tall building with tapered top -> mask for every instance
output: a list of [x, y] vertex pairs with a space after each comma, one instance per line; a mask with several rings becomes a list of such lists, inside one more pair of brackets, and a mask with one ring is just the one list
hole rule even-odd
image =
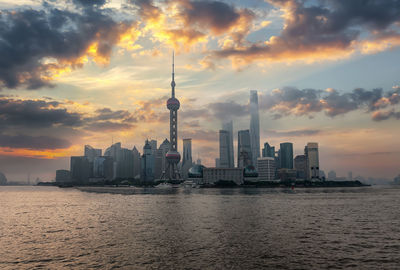
[[171, 93], [171, 97], [167, 101], [167, 107], [170, 112], [170, 143], [171, 149], [166, 153], [167, 166], [166, 171], [161, 175], [161, 180], [182, 180], [177, 166], [179, 162], [181, 157], [177, 150], [178, 134], [177, 126], [178, 128], [178, 111], [180, 107], [180, 102], [175, 96], [175, 88], [176, 84], [174, 80], [174, 55], [173, 53], [172, 66], [172, 70]]
[[260, 156], [260, 131], [259, 116], [258, 97], [257, 90], [251, 90], [250, 93], [250, 108], [249, 108], [251, 116], [250, 125], [250, 132], [251, 146], [252, 158], [252, 162], [254, 166], [257, 166], [257, 160]]

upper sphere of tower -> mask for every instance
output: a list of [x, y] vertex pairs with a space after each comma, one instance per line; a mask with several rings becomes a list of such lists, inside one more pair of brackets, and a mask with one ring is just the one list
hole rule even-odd
[[174, 97], [172, 97], [167, 100], [167, 108], [170, 110], [178, 110], [180, 108], [180, 104], [179, 100]]

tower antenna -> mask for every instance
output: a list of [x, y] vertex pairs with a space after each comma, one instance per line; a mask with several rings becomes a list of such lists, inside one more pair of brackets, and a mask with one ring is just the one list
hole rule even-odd
[[174, 78], [174, 65], [175, 67], [174, 62], [174, 51], [173, 49], [172, 60], [172, 79], [171, 83], [172, 91], [172, 97], [175, 97], [175, 88], [176, 84]]

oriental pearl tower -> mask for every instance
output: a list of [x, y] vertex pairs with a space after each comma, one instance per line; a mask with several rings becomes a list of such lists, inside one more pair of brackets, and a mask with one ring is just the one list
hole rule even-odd
[[166, 169], [161, 176], [161, 180], [167, 180], [172, 181], [181, 180], [181, 178], [177, 165], [179, 162], [181, 157], [177, 149], [177, 132], [178, 116], [177, 112], [180, 107], [180, 102], [175, 96], [175, 88], [176, 84], [174, 80], [174, 54], [173, 52], [172, 63], [172, 72], [171, 91], [172, 89], [171, 97], [167, 101], [167, 107], [170, 112], [170, 150], [167, 152], [166, 157], [167, 164]]

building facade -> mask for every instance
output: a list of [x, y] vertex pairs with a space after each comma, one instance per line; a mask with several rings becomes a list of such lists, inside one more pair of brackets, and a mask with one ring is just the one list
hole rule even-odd
[[252, 160], [252, 164], [257, 167], [257, 158], [260, 157], [260, 131], [259, 114], [258, 99], [258, 95], [257, 90], [251, 90], [250, 93], [250, 108], [249, 106], [251, 116], [250, 123], [250, 136], [251, 146]]
[[219, 167], [225, 168], [229, 168], [230, 166], [230, 147], [229, 145], [230, 141], [229, 136], [229, 132], [225, 130], [220, 130], [219, 133]]
[[86, 156], [71, 156], [70, 163], [70, 169], [71, 177], [72, 181], [80, 184], [84, 184], [88, 183], [91, 172], [90, 171], [90, 163]]
[[235, 167], [234, 160], [234, 155], [233, 136], [233, 121], [230, 121], [222, 124], [222, 130], [224, 130], [228, 132], [227, 137], [228, 135], [228, 140], [227, 138], [228, 144], [228, 166], [229, 168], [233, 168]]
[[305, 155], [297, 155], [294, 160], [294, 167], [296, 171], [296, 178], [305, 180], [306, 179], [307, 171], [307, 160]]
[[261, 181], [271, 181], [275, 179], [276, 167], [275, 163], [275, 159], [271, 157], [261, 157], [263, 158], [258, 158], [257, 162], [258, 164], [258, 180]]
[[98, 157], [102, 155], [102, 150], [100, 149], [96, 149], [89, 145], [85, 145], [84, 148], [84, 156], [86, 156], [88, 158], [89, 162], [93, 162], [95, 157]]
[[264, 144], [264, 148], [262, 150], [262, 157], [275, 157], [275, 147], [271, 146], [270, 146], [268, 142], [265, 142]]
[[249, 165], [253, 165], [252, 153], [250, 135], [250, 131], [248, 130], [242, 130], [238, 131], [238, 168], [243, 168]]
[[307, 167], [308, 165], [307, 172], [307, 179], [312, 180], [318, 180], [320, 179], [319, 166], [319, 158], [318, 143], [308, 143], [306, 147], [305, 148], [305, 155], [307, 159]]
[[203, 168], [203, 183], [206, 184], [214, 184], [220, 181], [231, 181], [235, 183], [236, 185], [240, 185], [243, 184], [243, 169], [239, 168]]
[[284, 143], [281, 143], [280, 146], [280, 168], [289, 169], [293, 169], [293, 144], [288, 142]]

